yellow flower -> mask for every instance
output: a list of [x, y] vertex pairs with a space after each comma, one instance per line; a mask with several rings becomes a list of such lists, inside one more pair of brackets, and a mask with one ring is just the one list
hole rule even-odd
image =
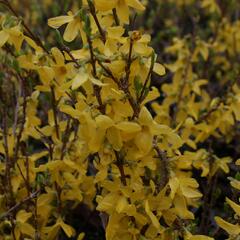
[[17, 51], [19, 51], [22, 45], [22, 43], [24, 39], [23, 33], [21, 32], [20, 27], [19, 25], [13, 27], [8, 29], [4, 28], [0, 32], [0, 48], [7, 42], [8, 42], [14, 45]]
[[80, 34], [84, 43], [86, 42], [86, 37], [84, 32], [83, 29], [82, 23], [79, 16], [75, 15], [74, 16], [70, 10], [68, 13], [68, 15], [63, 16], [59, 16], [52, 18], [48, 19], [48, 25], [53, 28], [57, 29], [62, 26], [62, 25], [67, 24], [67, 26], [64, 33], [63, 38], [65, 41], [70, 42], [74, 40], [77, 36], [80, 31]]
[[129, 21], [129, 7], [131, 7], [141, 11], [143, 11], [145, 8], [140, 2], [139, 0], [95, 0], [96, 9], [100, 11], [108, 11], [114, 9], [112, 8], [116, 8], [116, 11], [121, 23], [128, 23]]

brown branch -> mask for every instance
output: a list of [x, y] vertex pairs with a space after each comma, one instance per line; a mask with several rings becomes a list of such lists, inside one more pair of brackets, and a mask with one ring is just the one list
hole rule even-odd
[[118, 80], [113, 74], [109, 68], [103, 65], [99, 59], [97, 59], [98, 63], [103, 69], [110, 78], [118, 85], [119, 89], [123, 91], [125, 94], [133, 110], [134, 114], [133, 113], [133, 118], [138, 116], [140, 109], [139, 111], [139, 106], [137, 102], [133, 97], [130, 92], [128, 88], [129, 87], [128, 84], [125, 84], [125, 80], [123, 79], [122, 78], [119, 82]]
[[120, 23], [119, 19], [117, 15], [116, 9], [115, 7], [112, 11], [114, 19], [116, 25], [119, 26], [120, 24]]
[[12, 165], [13, 167], [12, 160], [9, 154], [8, 137], [7, 119], [7, 115], [6, 108], [4, 105], [3, 112], [3, 144], [5, 152], [6, 163], [5, 172], [4, 177], [5, 175], [5, 181], [7, 186], [8, 192], [10, 195], [9, 203], [10, 205], [11, 206], [15, 204], [14, 195], [12, 186], [10, 173], [11, 171]]
[[121, 181], [124, 186], [127, 186], [126, 177], [124, 169], [124, 164], [123, 160], [120, 156], [120, 153], [116, 151], [114, 151], [116, 158], [116, 164], [119, 170], [121, 177]]
[[51, 86], [51, 90], [52, 100], [51, 98], [52, 102], [51, 100], [52, 105], [54, 120], [55, 125], [56, 135], [59, 140], [60, 137], [59, 128], [57, 116], [57, 104], [55, 94], [54, 88], [55, 87]]
[[54, 183], [57, 194], [57, 202], [58, 208], [57, 208], [59, 216], [61, 216], [62, 212], [62, 204], [61, 197], [62, 189], [55, 180], [55, 183]]
[[34, 208], [33, 212], [34, 220], [35, 236], [35, 240], [40, 240], [41, 238], [38, 227], [38, 213], [37, 209], [38, 211], [37, 206], [37, 198], [34, 198]]
[[[90, 51], [91, 63], [93, 71], [93, 73], [92, 71], [93, 77], [97, 79], [96, 63], [96, 59], [93, 51], [92, 41], [89, 35], [87, 35], [87, 39]], [[98, 86], [94, 84], [94, 93], [97, 99], [99, 105], [99, 109], [102, 114], [106, 113], [105, 112], [105, 106], [102, 101], [101, 94], [101, 87]]]
[[24, 129], [24, 125], [26, 120], [26, 116], [27, 100], [26, 92], [25, 79], [19, 74], [16, 75], [19, 77], [22, 88], [23, 100], [23, 114], [22, 118], [23, 118], [20, 126], [19, 133], [17, 135], [16, 144], [15, 142], [14, 157], [14, 163], [17, 162], [19, 147], [20, 147], [20, 143]]
[[[199, 233], [203, 234], [207, 234], [207, 230], [209, 229], [209, 223], [210, 219], [209, 218], [210, 212], [214, 203], [214, 189], [216, 189], [216, 186], [218, 178], [218, 174], [217, 173], [213, 176], [209, 175], [207, 181], [207, 183], [204, 188], [203, 200], [201, 217], [199, 227]], [[210, 156], [210, 173], [213, 165], [214, 158]]]
[[47, 136], [43, 134], [41, 130], [40, 130], [36, 127], [33, 128], [42, 136], [43, 140], [43, 143], [44, 141], [47, 146], [48, 144], [48, 149], [47, 147], [49, 154], [50, 160], [53, 160], [53, 144], [52, 140], [47, 137]]
[[144, 99], [144, 95], [146, 90], [146, 88], [149, 82], [150, 78], [151, 75], [154, 67], [154, 53], [152, 53], [151, 63], [149, 71], [147, 76], [144, 82], [144, 84], [141, 91], [140, 95], [137, 101], [139, 102], [137, 103], [141, 103]]
[[29, 166], [29, 157], [27, 151], [27, 145], [23, 144], [21, 146], [22, 152], [25, 157], [25, 161], [26, 173], [26, 186], [28, 193], [29, 196], [31, 192], [30, 180], [29, 171], [30, 171]]
[[157, 137], [155, 136], [153, 141], [153, 145], [154, 149], [157, 153], [157, 157], [161, 160], [160, 175], [161, 179], [160, 183], [157, 183], [158, 192], [162, 190], [165, 187], [169, 180], [170, 174], [168, 165], [169, 165], [168, 159], [166, 153], [161, 150], [157, 145]]
[[134, 39], [133, 41], [132, 37], [130, 37], [130, 43], [128, 57], [126, 69], [126, 77], [125, 82], [126, 80], [125, 84], [130, 84], [128, 83], [129, 81], [130, 71], [132, 60], [132, 55], [133, 47]]
[[117, 78], [116, 78], [108, 67], [104, 66], [104, 65], [98, 58], [97, 60], [98, 64], [99, 64], [111, 79], [119, 86], [119, 82]]
[[71, 118], [68, 118], [67, 122], [67, 126], [65, 131], [64, 132], [63, 138], [62, 141], [61, 155], [60, 160], [63, 160], [65, 154], [65, 150], [67, 145], [68, 140], [71, 134], [70, 124]]
[[98, 29], [101, 36], [102, 40], [105, 44], [106, 41], [106, 38], [105, 33], [101, 26], [97, 17], [96, 10], [94, 5], [91, 0], [88, 0], [88, 4], [90, 12], [93, 17]]
[[70, 50], [67, 46], [63, 45], [61, 45], [61, 50], [66, 52], [72, 60], [76, 65], [76, 67], [80, 68], [81, 66], [77, 61], [72, 54]]
[[37, 197], [37, 196], [40, 192], [40, 190], [38, 190], [30, 194], [30, 196], [29, 196], [24, 199], [20, 201], [12, 207], [4, 214], [1, 217], [0, 215], [0, 220], [1, 220], [7, 217], [13, 213], [11, 212], [16, 212], [19, 208], [20, 207], [24, 204]]

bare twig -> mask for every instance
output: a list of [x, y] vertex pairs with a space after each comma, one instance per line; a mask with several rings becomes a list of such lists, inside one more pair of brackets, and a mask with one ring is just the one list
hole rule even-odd
[[59, 140], [60, 135], [59, 130], [59, 128], [57, 116], [57, 104], [55, 94], [54, 88], [52, 85], [51, 88], [52, 102], [51, 100], [52, 106], [54, 119], [56, 134], [56, 135]]
[[76, 67], [80, 68], [81, 66], [77, 61], [72, 54], [70, 50], [67, 46], [63, 45], [61, 45], [61, 49], [67, 53], [72, 60], [76, 65]]
[[30, 194], [30, 196], [29, 196], [24, 199], [20, 201], [12, 207], [4, 214], [1, 217], [0, 215], [0, 220], [1, 220], [7, 217], [13, 213], [11, 212], [16, 212], [22, 205], [37, 197], [37, 196], [40, 192], [40, 190], [38, 190]]
[[102, 40], [105, 44], [106, 41], [106, 38], [105, 33], [101, 26], [97, 17], [96, 10], [94, 5], [91, 0], [88, 0], [89, 9], [91, 14], [93, 17], [98, 29], [101, 36]]
[[154, 67], [154, 52], [152, 55], [150, 68], [147, 76], [144, 82], [144, 84], [142, 88], [141, 92], [138, 99], [138, 103], [140, 103], [144, 100], [144, 96], [146, 89], [147, 86], [149, 82], [150, 78], [151, 75]]
[[170, 175], [169, 170], [168, 164], [169, 165], [168, 159], [166, 153], [161, 150], [157, 145], [157, 138], [155, 135], [153, 142], [153, 146], [157, 154], [157, 157], [161, 160], [160, 175], [161, 178], [160, 183], [157, 184], [158, 190], [158, 192], [162, 190], [165, 187], [169, 180]]
[[[87, 35], [87, 39], [90, 51], [91, 63], [93, 71], [92, 70], [93, 77], [97, 79], [96, 63], [96, 59], [93, 51], [92, 41], [90, 37], [90, 36]], [[97, 99], [99, 105], [99, 109], [102, 114], [106, 113], [105, 112], [105, 107], [102, 101], [101, 94], [101, 87], [98, 86], [94, 84], [94, 92]]]
[[125, 172], [124, 169], [124, 164], [123, 160], [120, 156], [120, 153], [116, 151], [114, 151], [116, 158], [116, 164], [120, 172], [121, 177], [121, 181], [124, 186], [126, 186], [127, 185]]
[[23, 112], [22, 121], [19, 130], [19, 134], [18, 132], [15, 145], [14, 154], [14, 162], [17, 162], [18, 157], [18, 153], [20, 145], [20, 143], [24, 129], [24, 125], [26, 120], [26, 116], [27, 100], [26, 92], [25, 79], [19, 74], [17, 74], [18, 78], [20, 79], [20, 83], [22, 88], [23, 100]]
[[115, 7], [112, 11], [114, 19], [116, 25], [119, 26], [120, 24], [120, 23], [119, 19], [117, 15], [116, 9]]

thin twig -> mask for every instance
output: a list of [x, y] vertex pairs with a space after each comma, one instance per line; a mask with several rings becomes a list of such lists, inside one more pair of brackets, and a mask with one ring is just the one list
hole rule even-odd
[[132, 118], [134, 118], [138, 116], [139, 112], [139, 106], [137, 102], [133, 97], [130, 92], [128, 88], [129, 87], [128, 84], [125, 84], [125, 80], [123, 79], [119, 81], [118, 80], [113, 74], [109, 68], [103, 65], [99, 59], [97, 59], [98, 63], [103, 69], [110, 78], [118, 85], [119, 89], [123, 91], [125, 94], [132, 108], [134, 113]]
[[67, 126], [63, 136], [62, 142], [61, 155], [60, 159], [63, 160], [65, 153], [66, 148], [68, 140], [71, 134], [70, 127], [71, 118], [68, 118], [67, 122]]
[[114, 151], [116, 158], [116, 164], [119, 170], [121, 177], [121, 181], [124, 186], [127, 186], [126, 177], [124, 169], [124, 165], [123, 167], [124, 163], [123, 160], [120, 156], [120, 153], [116, 151]]
[[14, 157], [14, 162], [17, 162], [18, 157], [18, 153], [20, 145], [20, 143], [24, 129], [24, 127], [26, 119], [26, 115], [27, 101], [26, 91], [25, 80], [20, 74], [17, 74], [18, 78], [19, 77], [22, 88], [23, 100], [23, 112], [22, 121], [19, 129], [19, 133], [17, 135], [16, 144], [15, 142]]
[[134, 43], [133, 39], [130, 37], [130, 41], [129, 50], [127, 63], [126, 70], [126, 75], [125, 84], [128, 84], [129, 81], [130, 71], [132, 60], [133, 42]]
[[[93, 71], [93, 73], [92, 71], [93, 77], [97, 79], [96, 63], [96, 59], [93, 51], [92, 41], [90, 37], [90, 36], [87, 35], [87, 39], [90, 51], [91, 63]], [[98, 86], [94, 84], [94, 93], [97, 99], [99, 105], [99, 109], [102, 114], [106, 113], [105, 112], [105, 107], [102, 101], [101, 94], [101, 87]]]
[[117, 15], [116, 9], [115, 7], [112, 11], [114, 19], [116, 25], [119, 26], [120, 24], [120, 23], [119, 19]]
[[52, 85], [51, 88], [52, 102], [51, 100], [52, 106], [54, 119], [56, 134], [57, 138], [59, 139], [60, 136], [58, 123], [57, 114], [57, 104], [55, 94], [54, 88]]
[[13, 213], [11, 212], [14, 212], [19, 209], [19, 207], [31, 200], [37, 197], [37, 196], [40, 192], [40, 190], [38, 190], [30, 194], [30, 196], [29, 196], [24, 199], [20, 201], [12, 207], [4, 214], [1, 217], [0, 215], [0, 220], [1, 220], [7, 217]]
[[67, 52], [67, 53], [72, 60], [76, 65], [76, 67], [80, 68], [81, 66], [76, 59], [75, 59], [70, 50], [67, 46], [63, 45], [61, 45], [61, 49], [66, 52]]
[[137, 101], [139, 102], [137, 103], [141, 103], [144, 99], [144, 97], [147, 85], [148, 85], [150, 78], [151, 75], [154, 67], [154, 52], [152, 55], [151, 61], [151, 65], [147, 76], [144, 82], [144, 84], [141, 90], [140, 96], [139, 97]]
[[169, 180], [170, 175], [169, 170], [168, 164], [169, 165], [168, 159], [165, 152], [162, 151], [157, 145], [157, 137], [155, 136], [153, 141], [153, 145], [154, 149], [157, 153], [157, 157], [161, 160], [160, 175], [161, 178], [160, 183], [157, 184], [158, 190], [157, 188], [158, 192], [162, 190], [165, 187]]
[[88, 1], [88, 3], [91, 15], [92, 15], [96, 24], [100, 34], [103, 42], [105, 43], [106, 42], [106, 38], [105, 33], [101, 26], [97, 17], [96, 10], [94, 4], [89, 0]]

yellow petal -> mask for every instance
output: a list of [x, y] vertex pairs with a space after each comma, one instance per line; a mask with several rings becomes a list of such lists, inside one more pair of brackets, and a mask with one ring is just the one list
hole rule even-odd
[[48, 193], [44, 194], [42, 194], [38, 197], [37, 204], [38, 207], [43, 206], [49, 205], [52, 201], [54, 196], [52, 194]]
[[78, 88], [84, 84], [88, 79], [88, 74], [86, 74], [86, 73], [82, 71], [78, 74], [77, 74], [73, 80], [72, 85], [72, 89], [74, 90]]
[[75, 230], [69, 225], [65, 224], [62, 220], [63, 219], [59, 219], [58, 222], [58, 223], [61, 227], [67, 236], [68, 237], [70, 238], [71, 237], [75, 235]]
[[181, 186], [181, 189], [184, 196], [188, 198], [198, 198], [202, 197], [202, 195], [199, 191], [189, 187], [185, 186]]
[[106, 135], [109, 142], [112, 146], [114, 150], [119, 151], [121, 150], [119, 149], [121, 149], [123, 145], [121, 137], [120, 132], [117, 128], [113, 127], [112, 127], [107, 130], [107, 134]]
[[135, 0], [127, 0], [127, 3], [129, 6], [138, 10], [142, 10], [141, 11], [145, 10], [145, 7], [139, 2], [141, 1]]
[[85, 233], [80, 233], [77, 239], [78, 240], [83, 240], [85, 236]]
[[162, 64], [156, 63], [154, 65], [153, 71], [159, 75], [162, 76], [166, 74], [166, 72], [165, 68]]
[[123, 34], [125, 30], [124, 29], [122, 26], [118, 26], [114, 27], [109, 27], [107, 30], [108, 38], [116, 39], [120, 38]]
[[193, 213], [188, 210], [187, 207], [187, 203], [183, 195], [179, 196], [181, 195], [176, 194], [174, 200], [175, 211], [178, 216], [183, 219], [194, 219], [194, 217]]
[[118, 0], [97, 0], [93, 1], [95, 2], [96, 9], [100, 11], [106, 11], [111, 10], [116, 7]]
[[[72, 56], [76, 59], [84, 59], [89, 57], [89, 53], [88, 50], [84, 49], [79, 49], [81, 50], [75, 50], [71, 51]], [[67, 60], [71, 60], [71, 59], [67, 53], [65, 57]]]
[[17, 59], [21, 68], [28, 69], [37, 69], [37, 66], [31, 61], [34, 61], [32, 57], [33, 56], [22, 55], [17, 58]]
[[105, 115], [100, 115], [98, 116], [97, 116], [95, 120], [96, 120], [96, 122], [97, 126], [103, 129], [106, 129], [112, 127], [114, 123], [112, 119], [109, 117]]
[[95, 78], [91, 77], [90, 76], [90, 80], [94, 85], [101, 86], [105, 86], [109, 85], [109, 84], [101, 82], [101, 81]]
[[141, 109], [140, 113], [139, 114], [139, 121], [141, 125], [146, 125], [146, 126], [150, 125], [153, 121], [152, 115], [151, 114], [145, 106], [144, 105]]
[[116, 211], [119, 213], [123, 212], [126, 207], [128, 206], [128, 202], [125, 196], [120, 196], [119, 199], [116, 204]]
[[64, 63], [64, 57], [62, 53], [58, 48], [55, 47], [51, 49], [51, 52], [58, 66], [59, 65], [63, 65]]
[[24, 39], [23, 34], [20, 30], [19, 25], [16, 26], [12, 28], [8, 29], [9, 37], [9, 42], [13, 44], [14, 44], [15, 47], [17, 51], [19, 51], [22, 45], [22, 43]]
[[145, 210], [147, 214], [150, 218], [154, 226], [159, 230], [161, 229], [161, 225], [160, 225], [159, 221], [155, 215], [151, 212], [148, 200], [146, 200], [145, 203]]
[[72, 16], [60, 16], [56, 17], [48, 19], [48, 25], [53, 28], [57, 28], [56, 29], [63, 25], [64, 24], [68, 23], [72, 21], [73, 21], [74, 17]]
[[21, 223], [19, 227], [20, 227], [20, 231], [24, 234], [32, 237], [33, 235], [34, 237], [35, 230], [32, 225], [31, 225], [28, 223]]
[[173, 177], [175, 178], [171, 178], [169, 181], [169, 185], [171, 190], [170, 196], [172, 200], [173, 199], [179, 187], [179, 181], [177, 177]]
[[156, 87], [152, 87], [152, 88], [142, 103], [142, 105], [144, 105], [149, 102], [154, 100], [160, 96], [160, 94], [157, 88]]
[[119, 18], [121, 23], [125, 23], [128, 24], [129, 22], [129, 9], [124, 0], [119, 0], [118, 3], [117, 7], [116, 8], [117, 14]]
[[240, 190], [240, 181], [236, 180], [237, 179], [232, 179], [230, 183], [232, 187], [236, 188], [236, 189]]
[[55, 75], [53, 69], [47, 66], [42, 66], [44, 67], [40, 67], [38, 70], [39, 75], [41, 80], [43, 84], [48, 86], [53, 79]]
[[79, 31], [79, 24], [78, 19], [71, 21], [67, 26], [64, 32], [63, 38], [66, 42], [70, 42], [74, 40], [77, 36]]
[[41, 47], [37, 45], [35, 41], [34, 41], [30, 38], [26, 36], [24, 36], [25, 41], [29, 44], [27, 45], [29, 45], [38, 52], [42, 52], [43, 51]]
[[199, 47], [199, 52], [200, 52], [202, 56], [205, 61], [208, 59], [209, 54], [209, 50], [207, 46], [202, 44], [200, 48]]
[[226, 222], [226, 221], [219, 217], [215, 217], [215, 221], [216, 221], [218, 225], [231, 235], [236, 235], [240, 234], [240, 225], [234, 225], [230, 223]]
[[6, 43], [9, 37], [9, 34], [8, 33], [4, 31], [0, 31], [0, 48]]
[[141, 130], [141, 126], [139, 124], [132, 122], [123, 121], [123, 122], [117, 124], [116, 127], [121, 130], [127, 133], [132, 133], [137, 132]]
[[155, 121], [154, 123], [151, 127], [151, 132], [155, 135], [163, 135], [161, 134], [167, 135], [173, 132], [173, 131], [169, 126], [161, 124], [157, 124]]
[[100, 201], [99, 202], [97, 197], [98, 204], [97, 209], [97, 210], [102, 211], [111, 211], [114, 206], [115, 208], [115, 205], [118, 200], [119, 196], [117, 194], [111, 193], [107, 195], [104, 198], [100, 197], [99, 198]]
[[184, 237], [184, 240], [214, 240], [213, 238], [203, 235], [192, 235], [189, 231], [188, 233], [187, 229]]
[[226, 198], [226, 202], [228, 203], [238, 216], [240, 216], [240, 205], [239, 205], [232, 201], [228, 198]]
[[149, 153], [152, 148], [152, 145], [153, 137], [150, 133], [149, 131], [145, 131], [138, 133], [136, 137], [135, 138], [135, 143], [136, 145], [142, 153], [146, 154]]
[[192, 178], [179, 178], [180, 185], [180, 189], [181, 189], [183, 195], [188, 198], [198, 198], [202, 197], [202, 195], [197, 189], [199, 185], [198, 184], [196, 180]]
[[188, 239], [185, 240], [213, 240], [215, 239], [207, 236], [201, 235], [192, 235], [186, 238]]
[[81, 117], [81, 112], [75, 109], [71, 106], [67, 105], [63, 105], [60, 107], [60, 111], [65, 113], [69, 115], [75, 119], [79, 119], [80, 115]]
[[139, 42], [136, 42], [133, 46], [134, 51], [138, 54], [145, 56], [150, 56], [152, 53], [153, 49], [145, 44], [146, 43], [142, 43], [138, 41]]
[[32, 213], [28, 212], [24, 211], [26, 210], [21, 210], [17, 213], [16, 218], [16, 220], [19, 222], [23, 223], [27, 221], [32, 215]]

